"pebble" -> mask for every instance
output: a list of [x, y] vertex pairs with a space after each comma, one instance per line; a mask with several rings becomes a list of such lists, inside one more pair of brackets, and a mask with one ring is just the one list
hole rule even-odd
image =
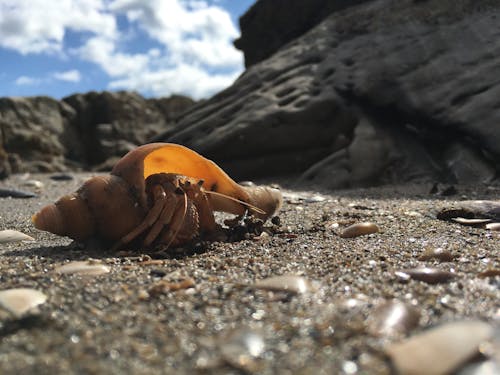
[[294, 275], [282, 275], [259, 280], [255, 281], [254, 287], [258, 289], [263, 289], [273, 291], [279, 291], [290, 292], [296, 294], [300, 294], [309, 292], [317, 290], [317, 287], [312, 282], [308, 280], [303, 277]]
[[18, 242], [21, 241], [34, 241], [36, 240], [32, 237], [21, 232], [14, 230], [6, 229], [8, 230], [4, 230], [0, 231], [0, 243]]
[[478, 274], [479, 277], [484, 278], [489, 277], [493, 277], [500, 276], [500, 269], [496, 268], [497, 269], [488, 269]]
[[375, 224], [370, 222], [360, 222], [362, 223], [357, 223], [350, 226], [344, 229], [340, 235], [340, 237], [345, 238], [351, 238], [375, 233], [379, 231], [379, 227]]
[[425, 251], [418, 259], [422, 261], [426, 261], [434, 259], [438, 260], [441, 262], [451, 262], [454, 258], [454, 257], [450, 251], [442, 248], [440, 247], [436, 247], [438, 248], [430, 248], [425, 250]]
[[0, 197], [24, 198], [30, 198], [37, 197], [37, 195], [33, 193], [19, 190], [15, 189], [0, 188]]
[[242, 329], [237, 329], [221, 339], [219, 346], [223, 359], [228, 363], [234, 367], [249, 372], [253, 372], [258, 371], [259, 367], [258, 359], [261, 357], [265, 350], [265, 342], [260, 332], [247, 328], [240, 328]]
[[179, 281], [173, 281], [161, 280], [153, 285], [148, 291], [149, 296], [156, 296], [167, 293], [172, 291], [176, 291], [185, 289], [194, 288], [196, 284], [195, 280], [189, 277]]
[[23, 186], [31, 187], [37, 189], [41, 189], [45, 186], [44, 185], [41, 181], [37, 180], [27, 180], [22, 183]]
[[414, 328], [417, 327], [420, 319], [420, 314], [417, 309], [398, 300], [390, 300], [382, 303], [375, 307], [367, 320], [367, 328], [368, 332], [376, 336], [383, 337], [395, 337], [405, 335]]
[[0, 306], [4, 309], [10, 312], [17, 317], [21, 317], [37, 306], [46, 302], [47, 296], [38, 290], [26, 288], [14, 288], [0, 291]]
[[485, 228], [492, 231], [500, 231], [500, 223], [496, 222], [492, 223], [490, 223], [486, 224]]
[[67, 174], [62, 173], [64, 174], [55, 174], [50, 176], [50, 179], [57, 181], [67, 181], [72, 180], [75, 178], [71, 175]]
[[442, 325], [411, 337], [402, 342], [391, 344], [386, 348], [386, 352], [392, 360], [396, 373], [404, 375], [409, 374], [448, 374], [456, 370], [463, 364], [476, 355], [481, 344], [489, 339], [493, 333], [492, 327], [486, 323], [479, 321], [461, 321]]
[[418, 268], [396, 271], [395, 274], [400, 280], [405, 281], [412, 279], [425, 282], [431, 284], [443, 283], [447, 282], [456, 276], [455, 273], [449, 271], [437, 269], [438, 268], [421, 267], [423, 268]]
[[316, 203], [323, 202], [327, 199], [323, 196], [319, 195], [313, 195], [313, 196], [306, 198], [305, 201], [307, 203]]
[[74, 261], [72, 262], [66, 263], [55, 268], [55, 272], [62, 274], [73, 274], [89, 276], [96, 276], [108, 273], [110, 272], [110, 268], [103, 264], [97, 263], [93, 263], [86, 261]]

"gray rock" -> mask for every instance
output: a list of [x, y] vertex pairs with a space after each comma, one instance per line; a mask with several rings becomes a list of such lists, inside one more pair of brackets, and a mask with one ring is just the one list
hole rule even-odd
[[50, 172], [63, 171], [69, 168], [97, 168], [101, 169], [112, 166], [112, 162], [140, 144], [146, 143], [148, 139], [170, 127], [175, 117], [194, 103], [191, 99], [180, 96], [157, 99], [146, 99], [136, 93], [122, 92], [92, 92], [85, 94], [77, 94], [66, 98], [61, 101], [46, 97], [10, 98], [0, 98], [0, 179], [12, 173], [27, 172]]
[[245, 66], [249, 67], [269, 57], [284, 45], [308, 31], [333, 12], [371, 0], [275, 0], [271, 1], [259, 0], [241, 17], [239, 21], [242, 36], [234, 42], [235, 47], [243, 51], [245, 59]]
[[146, 99], [137, 93], [120, 91], [122, 92], [91, 92], [84, 94], [76, 94], [62, 99], [76, 111], [76, 117], [72, 125], [72, 130], [75, 135], [72, 139], [73, 143], [70, 148], [69, 159], [81, 161], [90, 166], [98, 165], [112, 158], [120, 157], [138, 145], [144, 144], [149, 139], [171, 126], [172, 119], [194, 103], [191, 99], [179, 96], [161, 99]]
[[30, 98], [0, 98], [0, 140], [7, 155], [7, 160], [4, 167], [5, 175], [11, 172], [31, 171], [36, 172], [51, 172], [65, 170], [64, 157], [66, 150], [64, 144], [67, 134], [68, 128], [67, 124], [74, 114], [73, 110], [65, 104], [48, 97], [34, 97]]
[[154, 139], [185, 144], [219, 163], [234, 177], [244, 179], [281, 174], [303, 173], [302, 181], [324, 184], [333, 188], [422, 180], [470, 183], [489, 181], [497, 177], [500, 169], [500, 108], [497, 101], [500, 96], [500, 65], [497, 58], [500, 52], [499, 24], [500, 4], [496, 1], [483, 1], [480, 6], [472, 0], [450, 1], [429, 0], [425, 2], [381, 0], [368, 2], [333, 13], [321, 23], [302, 36], [286, 44], [268, 58], [248, 68], [232, 86], [204, 102], [200, 103], [179, 119], [176, 128], [165, 132]]

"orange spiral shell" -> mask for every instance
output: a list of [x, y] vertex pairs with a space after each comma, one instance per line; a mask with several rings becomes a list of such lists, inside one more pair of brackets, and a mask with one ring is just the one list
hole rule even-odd
[[209, 198], [212, 210], [223, 211], [239, 215], [243, 214], [247, 208], [243, 203], [259, 208], [262, 212], [255, 215], [265, 220], [281, 206], [281, 194], [275, 189], [259, 187], [250, 188], [241, 186], [234, 181], [216, 164], [184, 146], [166, 143], [154, 143], [141, 146], [131, 151], [118, 161], [108, 176], [100, 176], [89, 179], [74, 193], [62, 197], [53, 204], [46, 206], [33, 216], [32, 220], [36, 228], [72, 238], [81, 241], [94, 236], [113, 241], [120, 239], [141, 223], [149, 209], [145, 188], [145, 181], [148, 176], [159, 173], [172, 173], [186, 176], [196, 180], [203, 180], [203, 187], [209, 192], [214, 192]]

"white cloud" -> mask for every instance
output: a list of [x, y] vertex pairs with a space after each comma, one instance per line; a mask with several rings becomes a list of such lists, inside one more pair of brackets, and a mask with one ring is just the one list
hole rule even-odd
[[116, 21], [114, 16], [103, 11], [105, 6], [102, 0], [59, 0], [55, 1], [37, 0], [0, 0], [0, 46], [18, 51], [23, 54], [32, 53], [48, 53], [61, 52], [66, 30], [85, 31], [111, 36], [116, 35]]
[[241, 54], [232, 46], [232, 40], [238, 36], [238, 32], [227, 12], [216, 6], [208, 6], [204, 1], [154, 0], [147, 1], [137, 0], [115, 0], [109, 7], [114, 11], [125, 14], [130, 22], [135, 23], [153, 39], [163, 44], [169, 51], [171, 60], [175, 63], [190, 62], [191, 64], [206, 65], [214, 67], [241, 67]]
[[25, 86], [32, 85], [36, 85], [40, 84], [42, 80], [41, 79], [27, 76], [20, 76], [15, 80], [15, 84], [18, 85]]
[[237, 78], [238, 72], [226, 74], [209, 74], [205, 71], [199, 68], [184, 64], [171, 69], [165, 69], [154, 71], [148, 71], [136, 76], [128, 76], [122, 79], [113, 80], [110, 84], [110, 88], [115, 89], [130, 89], [142, 92], [147, 91], [156, 96], [166, 96], [174, 94], [185, 94], [197, 99], [204, 98], [227, 87]]
[[50, 84], [54, 80], [76, 83], [81, 80], [81, 75], [78, 70], [72, 69], [74, 70], [70, 70], [62, 72], [54, 72], [42, 77], [19, 76], [15, 81], [15, 84], [21, 86], [31, 86], [43, 84]]
[[80, 48], [74, 51], [82, 58], [95, 63], [101, 67], [106, 73], [112, 77], [117, 77], [127, 75], [139, 74], [147, 68], [150, 58], [150, 54], [129, 54], [117, 51], [116, 43], [108, 38], [99, 36], [97, 36], [90, 39]]
[[70, 70], [62, 72], [57, 72], [53, 73], [53, 77], [58, 80], [70, 82], [78, 82], [81, 80], [81, 76], [80, 71], [72, 69], [74, 70]]
[[[232, 42], [239, 34], [226, 10], [201, 0], [60, 0], [56, 1], [36, 0], [0, 0], [0, 47], [13, 49], [21, 53], [56, 54], [70, 58], [76, 58], [97, 64], [110, 78], [109, 88], [134, 89], [144, 94], [163, 95], [178, 93], [198, 98], [207, 97], [231, 84], [243, 67], [242, 54], [233, 47]], [[74, 71], [52, 73], [47, 79], [77, 82], [81, 79], [80, 72]], [[135, 38], [145, 35], [149, 38], [145, 50], [139, 52], [130, 50]], [[68, 31], [82, 32], [79, 44], [68, 46], [65, 37]], [[125, 16], [129, 23], [120, 23], [120, 31], [117, 22], [119, 16]], [[21, 84], [28, 84], [30, 77], [19, 77]]]

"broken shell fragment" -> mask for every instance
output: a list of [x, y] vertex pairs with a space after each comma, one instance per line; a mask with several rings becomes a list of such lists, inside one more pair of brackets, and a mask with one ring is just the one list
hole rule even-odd
[[375, 233], [379, 231], [379, 229], [377, 225], [373, 223], [369, 222], [360, 222], [362, 223], [357, 223], [350, 226], [344, 229], [340, 235], [340, 237], [345, 238], [351, 238]]
[[32, 241], [36, 240], [32, 237], [21, 232], [14, 230], [13, 230], [7, 229], [9, 230], [4, 230], [0, 231], [0, 243], [18, 242], [21, 241]]
[[21, 317], [37, 306], [44, 303], [47, 299], [47, 296], [38, 290], [26, 288], [14, 288], [0, 291], [0, 307], [8, 311], [17, 317]]
[[491, 222], [492, 221], [491, 219], [475, 218], [470, 219], [468, 218], [456, 217], [451, 219], [453, 221], [463, 225], [469, 226], [480, 227], [484, 227], [484, 225]]
[[458, 203], [451, 204], [450, 206], [443, 209], [437, 213], [437, 218], [441, 220], [450, 220], [457, 217], [462, 217], [471, 219], [474, 218], [479, 218], [483, 219], [486, 218], [496, 220], [500, 220], [500, 201], [488, 200], [472, 200], [470, 201], [462, 201]]
[[426, 261], [430, 260], [435, 259], [441, 262], [451, 262], [454, 258], [453, 254], [448, 250], [438, 247], [436, 248], [431, 248], [426, 250], [418, 259], [422, 261]]
[[296, 294], [300, 294], [309, 292], [314, 291], [318, 288], [313, 283], [306, 279], [300, 276], [292, 275], [282, 275], [268, 278], [256, 281], [254, 287], [258, 289], [263, 289], [273, 291], [277, 291], [290, 292]]
[[437, 269], [438, 268], [421, 267], [423, 268], [417, 268], [397, 271], [395, 274], [403, 281], [406, 281], [411, 278], [412, 279], [425, 282], [429, 284], [445, 283], [455, 277], [455, 273], [449, 271]]
[[500, 223], [496, 222], [492, 223], [486, 224], [485, 228], [492, 231], [500, 231]]
[[73, 261], [75, 262], [70, 262], [62, 265], [55, 268], [55, 272], [62, 274], [75, 274], [89, 276], [95, 276], [103, 274], [110, 272], [109, 267], [105, 265], [97, 263], [92, 263], [85, 261]]
[[402, 375], [411, 374], [449, 374], [478, 353], [480, 345], [492, 336], [493, 330], [491, 326], [481, 321], [463, 321], [461, 322], [449, 323], [429, 330], [417, 335], [413, 336], [402, 342], [389, 345], [386, 350], [393, 363], [397, 373]]

